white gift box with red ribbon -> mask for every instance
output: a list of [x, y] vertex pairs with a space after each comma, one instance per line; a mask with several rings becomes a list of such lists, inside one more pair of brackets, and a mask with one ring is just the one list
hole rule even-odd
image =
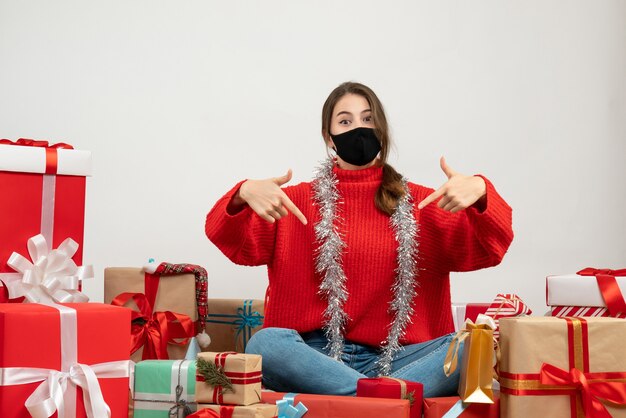
[[[66, 175], [81, 176], [90, 176], [92, 173], [92, 159], [90, 151], [70, 149], [62, 149], [50, 148], [39, 146], [29, 146], [0, 144], [0, 171], [5, 171], [29, 173]], [[49, 174], [50, 159], [56, 158], [56, 165], [52, 168], [53, 172]], [[51, 149], [53, 153], [56, 153], [56, 157], [50, 155]]]
[[626, 269], [617, 270], [586, 268], [575, 274], [558, 275], [548, 276], [546, 280], [546, 304], [552, 308], [552, 316], [601, 316], [626, 317], [626, 302], [624, 296], [626, 292]]
[[[547, 301], [547, 306], [566, 306], [607, 307], [595, 277], [593, 276], [582, 276], [575, 274], [568, 274], [566, 275], [560, 275], [548, 276], [546, 279]], [[622, 295], [626, 295], [626, 277], [620, 277], [615, 277], [617, 284], [621, 291]]]

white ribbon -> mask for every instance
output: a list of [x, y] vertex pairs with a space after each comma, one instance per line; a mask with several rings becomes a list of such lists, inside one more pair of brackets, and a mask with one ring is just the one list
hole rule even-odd
[[6, 264], [21, 274], [21, 280], [11, 280], [6, 282], [10, 298], [15, 298], [23, 296], [31, 303], [53, 304], [58, 303], [86, 302], [90, 299], [78, 290], [80, 281], [94, 277], [92, 265], [77, 267], [72, 258], [78, 249], [78, 244], [69, 237], [56, 249], [50, 251], [44, 235], [40, 234], [29, 239], [27, 245], [31, 261], [14, 251]]
[[[478, 314], [475, 324], [476, 325], [485, 325], [489, 326], [494, 331], [497, 327], [495, 320], [491, 317], [487, 315], [482, 314]], [[471, 320], [467, 320], [466, 323], [471, 323]]]
[[76, 414], [76, 388], [81, 386], [83, 393], [83, 399], [88, 418], [98, 418], [111, 417], [111, 412], [103, 397], [98, 379], [111, 378], [129, 377], [131, 365], [129, 361], [116, 361], [91, 365], [79, 364], [77, 358], [76, 311], [69, 307], [58, 305], [49, 305], [60, 311], [61, 347], [61, 370], [51, 369], [15, 367], [0, 368], [0, 386], [8, 386], [42, 382], [26, 401], [25, 406], [33, 418], [48, 418], [58, 411], [58, 418], [74, 418]]

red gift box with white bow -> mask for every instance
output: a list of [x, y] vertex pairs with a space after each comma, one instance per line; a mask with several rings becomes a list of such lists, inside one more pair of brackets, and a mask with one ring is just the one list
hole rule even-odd
[[130, 369], [129, 353], [130, 337], [130, 309], [97, 303], [75, 303], [51, 305], [2, 303], [0, 307], [0, 418], [54, 417], [127, 417]]
[[[60, 247], [65, 240], [69, 238], [79, 245], [71, 258], [76, 265], [81, 265], [83, 244], [86, 176], [91, 175], [91, 152], [74, 150], [71, 146], [63, 143], [49, 144], [45, 141], [37, 141], [22, 139], [15, 141], [3, 139], [0, 142], [0, 189], [3, 199], [0, 211], [0, 281], [19, 280], [20, 274], [7, 264], [13, 252], [26, 256], [30, 253], [27, 244], [29, 239], [42, 233], [49, 249]], [[7, 297], [5, 289], [0, 289], [0, 302]]]

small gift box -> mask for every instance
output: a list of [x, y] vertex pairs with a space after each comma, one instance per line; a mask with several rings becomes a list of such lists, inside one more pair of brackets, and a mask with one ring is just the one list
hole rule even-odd
[[[405, 399], [394, 399], [324, 395], [302, 394], [287, 394], [278, 392], [262, 391], [262, 401], [268, 403], [276, 403], [279, 408], [279, 418], [294, 416], [299, 418], [304, 415], [304, 418], [356, 418], [373, 417], [396, 418], [410, 418], [410, 402]], [[281, 415], [281, 406], [286, 409], [290, 409], [286, 414]]]
[[610, 316], [622, 318], [626, 317], [626, 302], [624, 296], [626, 292], [626, 269], [617, 270], [586, 268], [574, 274], [547, 276], [546, 281], [546, 288], [547, 304], [552, 307], [552, 316]]
[[411, 410], [410, 414], [411, 418], [421, 418], [422, 414], [422, 408], [423, 386], [421, 383], [388, 377], [380, 377], [376, 378], [362, 378], [357, 381], [357, 397], [371, 397], [378, 398], [405, 399], [409, 400], [411, 406]]
[[253, 405], [243, 406], [232, 406], [208, 404], [199, 404], [197, 417], [202, 418], [202, 411], [207, 409], [216, 413], [216, 415], [207, 415], [208, 418], [213, 416], [221, 418], [273, 418], [277, 416], [277, 406], [273, 404], [258, 403]]
[[500, 415], [499, 395], [495, 391], [495, 400], [493, 404], [475, 403], [463, 403], [458, 396], [449, 397], [427, 398], [424, 399], [424, 418], [441, 418], [445, 416], [447, 418], [454, 418], [458, 417], [465, 418], [498, 418]]
[[[0, 192], [4, 198], [0, 207], [0, 284], [20, 279], [21, 275], [8, 264], [11, 253], [28, 254], [27, 241], [40, 233], [51, 248], [58, 248], [68, 237], [77, 243], [77, 248], [71, 259], [78, 265], [82, 265], [86, 176], [91, 176], [91, 152], [74, 150], [70, 144], [49, 144], [45, 141], [37, 141], [22, 139], [14, 142], [4, 139], [0, 139]], [[6, 301], [9, 297], [4, 289], [0, 295]]]
[[211, 338], [211, 342], [209, 346], [210, 351], [217, 352], [233, 351], [240, 352], [244, 352], [250, 337], [255, 333], [262, 328], [264, 317], [264, 304], [262, 300], [224, 299], [208, 299], [208, 312], [206, 322], [206, 332]]
[[188, 264], [151, 263], [143, 268], [106, 268], [104, 276], [105, 286], [104, 302], [120, 305], [136, 306], [136, 312], [133, 316], [133, 325], [132, 329], [133, 339], [131, 360], [136, 361], [150, 359], [185, 359], [188, 339], [195, 334], [194, 320], [202, 323], [206, 314], [207, 277], [206, 270], [200, 266]]
[[484, 314], [494, 319], [495, 326], [493, 334], [497, 340], [499, 337], [499, 322], [500, 318], [526, 316], [532, 314], [532, 310], [515, 294], [498, 294], [485, 313]]
[[444, 369], [446, 376], [450, 376], [456, 369], [458, 360], [458, 351], [461, 343], [464, 343], [458, 393], [463, 401], [469, 403], [494, 403], [493, 386], [494, 369], [496, 358], [493, 331], [495, 327], [495, 321], [490, 317], [480, 314], [477, 319], [477, 323], [467, 320], [464, 329], [457, 333], [450, 344], [445, 360]]
[[203, 403], [239, 405], [244, 406], [260, 402], [261, 398], [262, 361], [261, 355], [244, 354], [229, 352], [222, 353], [208, 352], [203, 352], [198, 354], [196, 370], [196, 402]]
[[180, 418], [184, 417], [196, 410], [195, 395], [195, 360], [146, 360], [136, 364], [135, 368], [134, 391], [134, 418], [140, 418]]
[[[47, 306], [38, 304], [0, 304], [0, 418], [26, 418], [32, 416], [49, 416], [57, 411], [59, 417], [73, 416], [78, 418], [93, 417], [106, 417], [109, 408], [113, 417], [127, 416], [130, 366], [128, 351], [130, 310], [97, 303], [79, 303]], [[32, 342], [36, 334], [36, 343]]]
[[501, 408], [502, 415], [510, 418], [523, 417], [590, 417], [595, 418], [626, 417], [626, 320], [613, 318], [575, 318], [528, 317], [503, 319], [500, 323], [502, 355], [500, 366]]

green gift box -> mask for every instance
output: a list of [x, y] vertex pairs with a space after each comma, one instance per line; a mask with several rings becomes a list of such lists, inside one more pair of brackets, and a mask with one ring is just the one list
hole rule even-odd
[[134, 418], [158, 418], [185, 417], [185, 412], [196, 412], [195, 398], [196, 372], [196, 360], [147, 360], [136, 363], [134, 382]]

